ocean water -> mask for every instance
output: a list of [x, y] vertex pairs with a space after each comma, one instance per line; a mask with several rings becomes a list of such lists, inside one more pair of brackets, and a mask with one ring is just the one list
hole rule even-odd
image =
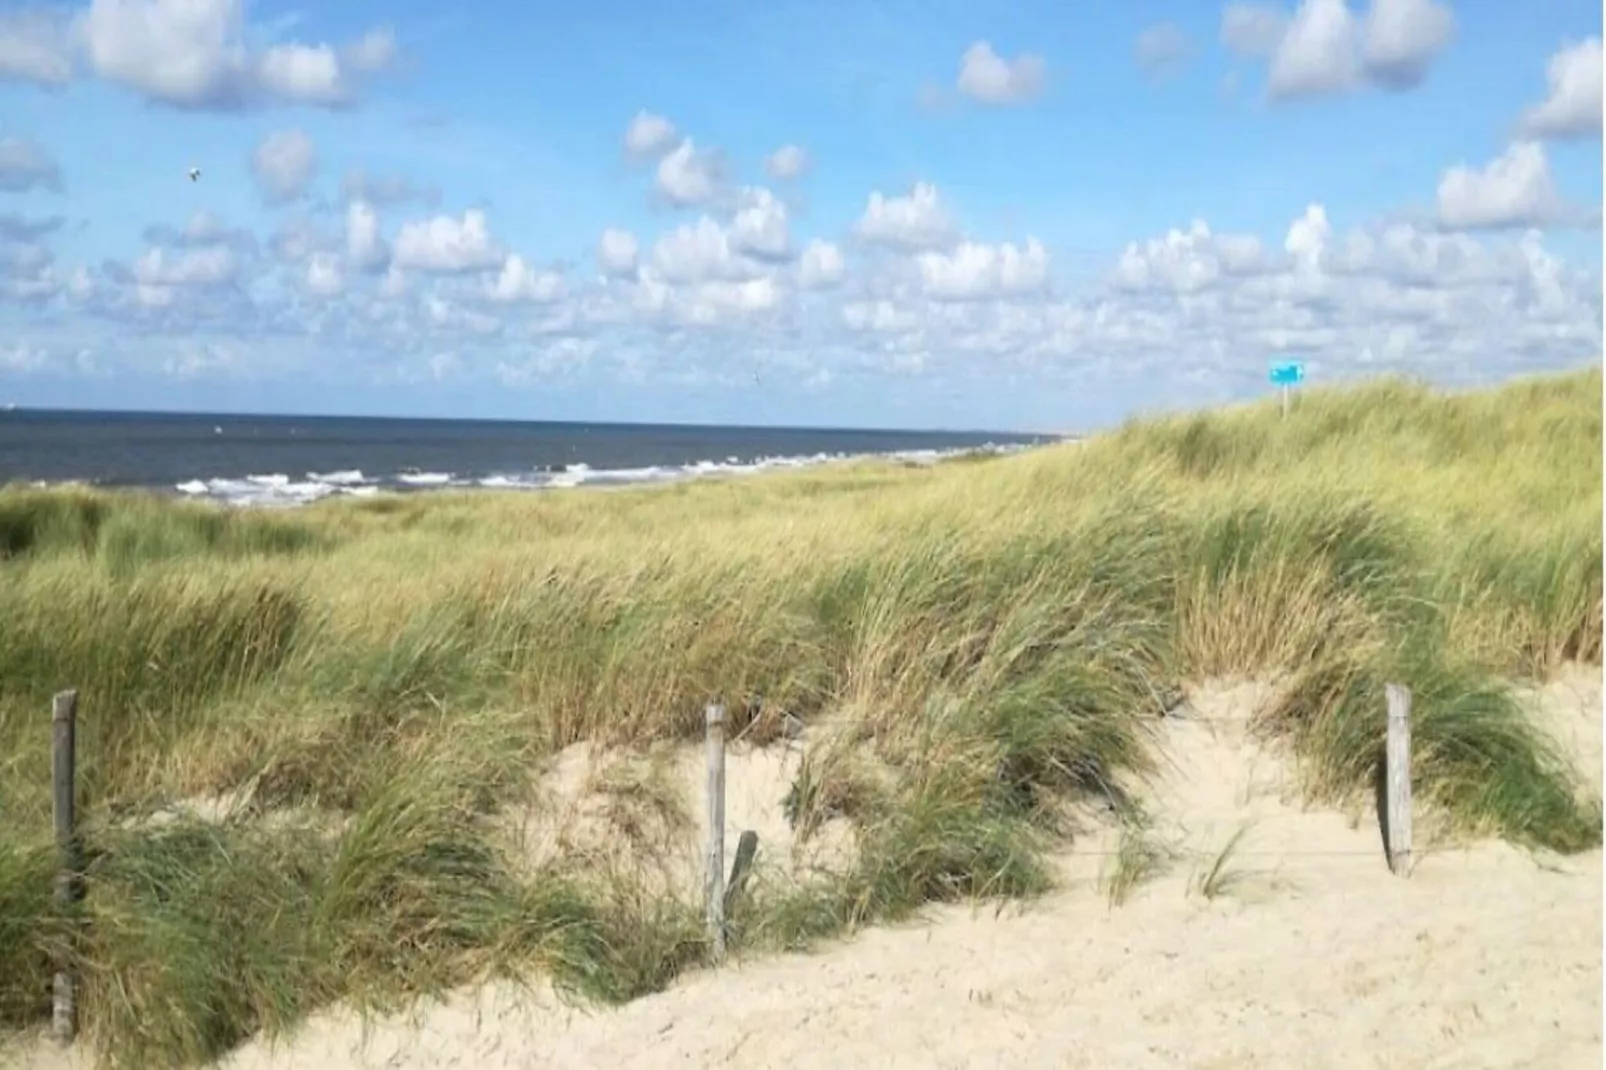
[[543, 488], [664, 482], [712, 474], [740, 474], [877, 454], [927, 464], [960, 452], [1015, 450], [1050, 440], [1045, 437], [1012, 434], [354, 418], [0, 410], [0, 483], [55, 484], [73, 482], [115, 487], [138, 487], [243, 505], [298, 505], [331, 496], [454, 487]]

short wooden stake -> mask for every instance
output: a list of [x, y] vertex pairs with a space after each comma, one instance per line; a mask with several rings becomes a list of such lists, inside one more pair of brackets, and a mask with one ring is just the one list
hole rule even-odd
[[725, 710], [722, 705], [712, 704], [705, 709], [707, 778], [708, 838], [706, 865], [706, 920], [715, 963], [723, 960], [726, 948], [724, 885], [725, 765]]
[[1398, 876], [1409, 876], [1412, 858], [1412, 816], [1410, 690], [1400, 685], [1390, 684], [1386, 686], [1387, 718], [1386, 764], [1388, 852], [1391, 871]]
[[758, 844], [758, 834], [752, 830], [744, 830], [739, 837], [735, 857], [731, 866], [730, 876], [724, 894], [724, 918], [727, 924], [737, 908], [754, 865]]
[[61, 1044], [71, 1044], [76, 1032], [76, 1007], [74, 979], [71, 968], [73, 920], [80, 884], [80, 863], [75, 824], [75, 729], [77, 706], [77, 691], [68, 690], [54, 695], [52, 703], [53, 812], [55, 836], [59, 857], [55, 888], [55, 897], [60, 916], [66, 924], [63, 941], [58, 949], [53, 984], [53, 1036]]

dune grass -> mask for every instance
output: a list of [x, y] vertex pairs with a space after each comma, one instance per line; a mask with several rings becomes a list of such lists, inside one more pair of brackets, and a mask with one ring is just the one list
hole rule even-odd
[[[542, 759], [579, 740], [631, 747], [697, 737], [706, 700], [727, 703], [734, 732], [829, 715], [885, 776], [848, 761], [811, 763], [791, 802], [804, 826], [834, 814], [857, 827], [858, 858], [841, 872], [804, 887], [761, 873], [732, 928], [736, 948], [789, 948], [943, 900], [1042, 892], [1067, 801], [1097, 795], [1127, 813], [1117, 782], [1149, 768], [1149, 728], [1186, 679], [1274, 671], [1290, 683], [1262, 726], [1306, 755], [1313, 799], [1364, 797], [1381, 762], [1382, 685], [1398, 681], [1414, 689], [1417, 794], [1456, 828], [1566, 852], [1599, 845], [1602, 821], [1501, 684], [1601, 656], [1601, 371], [1597, 369], [1451, 397], [1398, 381], [1304, 394], [1286, 422], [1273, 405], [1131, 425], [1098, 440], [929, 470], [867, 464], [745, 480], [602, 492], [436, 494], [328, 503], [278, 515], [79, 490], [0, 493], [0, 1027], [26, 1027], [48, 1016], [49, 950], [78, 922], [85, 1033], [113, 1066], [192, 1066], [336, 999], [374, 1007], [486, 976], [548, 977], [568, 992], [617, 1002], [657, 989], [706, 955], [697, 906], [576, 858], [531, 867], [498, 838], [497, 814], [525, 802]], [[79, 688], [81, 803], [93, 870], [79, 918], [58, 918], [49, 900], [49, 695]], [[150, 819], [174, 800], [249, 797], [226, 818]]]

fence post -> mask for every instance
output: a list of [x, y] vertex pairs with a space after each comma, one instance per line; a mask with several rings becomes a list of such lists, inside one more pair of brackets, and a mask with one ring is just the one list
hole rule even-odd
[[53, 1036], [61, 1044], [71, 1044], [76, 1032], [76, 1007], [74, 977], [72, 971], [73, 940], [76, 928], [72, 918], [80, 886], [80, 861], [75, 824], [75, 731], [78, 695], [75, 689], [54, 694], [52, 705], [53, 813], [55, 838], [59, 857], [55, 888], [56, 903], [66, 929], [56, 952], [57, 958], [53, 982]]
[[1398, 876], [1409, 876], [1412, 858], [1412, 815], [1410, 691], [1402, 685], [1388, 684], [1385, 689], [1387, 710], [1386, 766], [1387, 846], [1391, 871]]
[[710, 704], [705, 709], [706, 734], [708, 833], [705, 900], [707, 925], [712, 945], [713, 958], [716, 963], [723, 960], [726, 948], [724, 888], [725, 764], [725, 710], [722, 705]]

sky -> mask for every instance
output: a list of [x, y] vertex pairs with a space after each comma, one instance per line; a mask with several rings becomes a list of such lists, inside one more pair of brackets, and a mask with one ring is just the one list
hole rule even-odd
[[1136, 414], [1264, 395], [1271, 362], [1302, 360], [1311, 385], [1395, 372], [1454, 387], [1586, 365], [1601, 359], [1602, 8], [1579, 0], [1301, 0], [1297, 3], [805, 0], [463, 5], [333, 0], [314, 5], [218, 0], [96, 0], [76, 7], [0, 0], [0, 403], [50, 407], [1052, 431], [1099, 429]]

